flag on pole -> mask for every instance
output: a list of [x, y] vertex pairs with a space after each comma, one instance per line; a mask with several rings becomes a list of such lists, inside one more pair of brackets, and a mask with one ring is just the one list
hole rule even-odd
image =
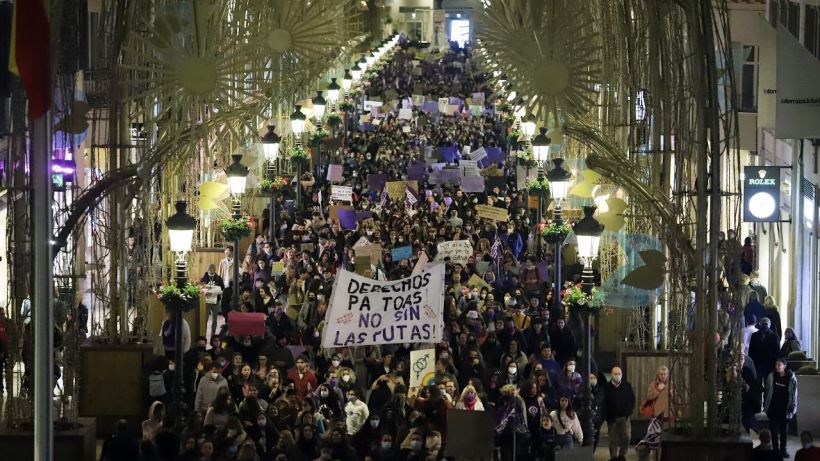
[[9, 53], [9, 71], [21, 78], [29, 104], [28, 110], [30, 119], [37, 119], [50, 110], [52, 102], [51, 67], [49, 20], [42, 0], [19, 0], [14, 3], [11, 38]]
[[418, 194], [408, 184], [405, 189], [405, 198], [406, 206], [411, 207], [416, 204], [419, 200]]
[[384, 190], [383, 188], [381, 195], [381, 199], [379, 205], [382, 209], [384, 209], [389, 205], [390, 201], [386, 188]]
[[503, 253], [502, 251], [503, 245], [501, 240], [498, 234], [496, 234], [494, 242], [491, 248], [490, 254], [494, 262], [500, 261]]

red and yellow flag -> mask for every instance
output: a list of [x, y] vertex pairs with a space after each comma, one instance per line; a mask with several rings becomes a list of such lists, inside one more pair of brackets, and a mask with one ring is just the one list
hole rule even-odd
[[51, 108], [52, 98], [49, 20], [42, 0], [16, 0], [14, 4], [9, 62], [9, 71], [21, 78], [29, 103], [29, 118], [36, 119], [43, 115]]

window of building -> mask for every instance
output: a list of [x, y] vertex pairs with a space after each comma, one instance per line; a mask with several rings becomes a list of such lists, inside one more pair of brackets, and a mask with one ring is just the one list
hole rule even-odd
[[745, 45], [741, 48], [744, 59], [738, 87], [740, 89], [739, 102], [739, 110], [742, 112], [757, 112], [757, 94], [758, 72], [758, 50], [756, 46], [749, 46]]
[[804, 46], [815, 56], [820, 60], [820, 5], [816, 6], [812, 5], [806, 5], [805, 10], [805, 19]]

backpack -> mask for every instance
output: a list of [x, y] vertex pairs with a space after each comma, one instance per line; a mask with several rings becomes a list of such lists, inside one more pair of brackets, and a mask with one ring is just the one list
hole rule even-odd
[[153, 372], [148, 378], [148, 389], [150, 397], [161, 397], [165, 395], [166, 391], [164, 379], [163, 375], [159, 372]]

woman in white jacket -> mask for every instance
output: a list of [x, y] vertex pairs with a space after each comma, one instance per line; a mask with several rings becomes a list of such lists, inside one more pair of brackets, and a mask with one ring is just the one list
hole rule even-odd
[[456, 409], [472, 411], [484, 411], [485, 409], [475, 389], [472, 385], [467, 385], [462, 392], [458, 402], [457, 402], [455, 407]]
[[360, 400], [358, 391], [355, 389], [351, 389], [347, 391], [347, 396], [348, 402], [345, 407], [347, 432], [349, 436], [355, 435], [361, 428], [367, 420], [369, 416], [369, 410], [367, 404], [366, 404]]
[[559, 401], [560, 409], [551, 411], [550, 416], [554, 423], [553, 425], [556, 430], [556, 442], [564, 449], [572, 448], [575, 442], [580, 446], [583, 441], [583, 433], [577, 415], [570, 404], [568, 397], [562, 396]]

